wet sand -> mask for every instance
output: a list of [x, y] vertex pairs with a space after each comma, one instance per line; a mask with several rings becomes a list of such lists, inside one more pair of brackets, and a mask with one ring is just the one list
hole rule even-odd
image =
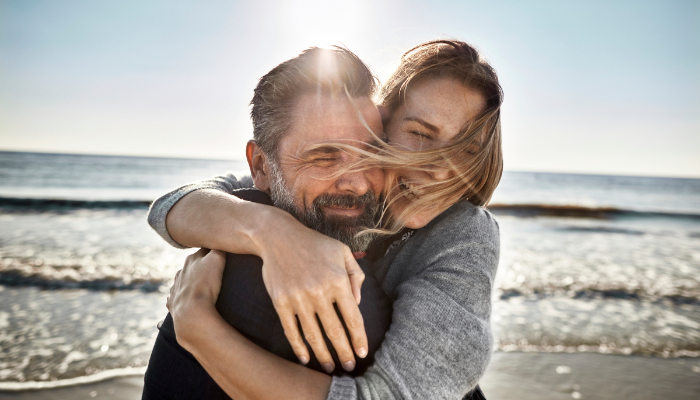
[[[671, 398], [675, 400], [692, 400], [700, 398], [700, 358], [684, 358], [668, 359], [627, 356], [592, 354], [531, 353], [495, 353], [487, 372], [480, 384], [489, 400], [508, 400], [512, 399], [535, 400], [593, 399], [610, 400], [633, 399], [637, 400]], [[64, 388], [18, 392], [0, 392], [0, 399], [33, 400], [55, 399], [60, 400], [106, 399], [121, 400], [140, 400], [143, 377], [127, 377], [91, 384]]]
[[0, 391], [0, 399], [35, 400], [76, 400], [99, 399], [122, 400], [136, 400], [141, 399], [143, 380], [143, 376], [118, 378], [91, 384], [52, 389], [42, 389], [19, 392], [4, 392]]
[[669, 359], [633, 356], [606, 355], [590, 353], [495, 353], [486, 374], [480, 383], [488, 400], [501, 400], [520, 399], [529, 400], [588, 399], [611, 400], [632, 399], [636, 400], [657, 399], [692, 400], [700, 398], [700, 358], [679, 358]]

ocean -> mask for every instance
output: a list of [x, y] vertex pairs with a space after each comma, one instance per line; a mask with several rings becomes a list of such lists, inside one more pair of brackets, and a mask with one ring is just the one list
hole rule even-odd
[[[156, 325], [166, 314], [165, 299], [172, 278], [191, 251], [174, 249], [157, 236], [145, 222], [149, 202], [172, 188], [229, 171], [247, 171], [246, 162], [232, 161], [0, 152], [0, 390], [47, 386], [143, 372], [157, 332]], [[495, 338], [495, 352], [589, 352], [658, 357], [699, 357], [700, 353], [700, 179], [682, 179], [515, 172], [506, 172], [490, 206], [501, 229], [501, 259], [495, 284], [492, 322]]]

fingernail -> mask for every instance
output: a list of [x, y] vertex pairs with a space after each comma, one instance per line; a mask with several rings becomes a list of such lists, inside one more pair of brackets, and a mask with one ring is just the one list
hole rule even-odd
[[362, 347], [357, 350], [357, 355], [362, 358], [363, 358], [367, 355], [368, 351], [367, 348], [363, 347]]
[[306, 364], [309, 362], [309, 358], [306, 356], [303, 356], [299, 357], [301, 363], [305, 365]]
[[346, 371], [351, 371], [353, 370], [355, 366], [355, 362], [353, 361], [348, 361], [344, 363], [343, 362], [343, 366]]
[[334, 369], [334, 368], [333, 364], [329, 363], [325, 363], [323, 364], [323, 368], [327, 373], [331, 373]]

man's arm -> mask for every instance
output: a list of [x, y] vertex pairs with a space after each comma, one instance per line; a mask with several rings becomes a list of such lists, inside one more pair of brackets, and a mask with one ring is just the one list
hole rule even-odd
[[[206, 325], [206, 329], [200, 329], [196, 340], [201, 346], [191, 347], [186, 344], [182, 345], [191, 352], [204, 368], [227, 394], [236, 399], [277, 399], [322, 400], [326, 398], [331, 384], [331, 377], [327, 375], [283, 359], [259, 347], [239, 333], [224, 321], [215, 310], [208, 309], [200, 313], [194, 321], [201, 327]], [[178, 335], [178, 342], [183, 343]], [[245, 366], [240, 368], [234, 366]]]
[[[327, 396], [329, 400], [343, 399], [460, 398], [475, 386], [483, 373], [490, 357], [492, 339], [489, 325], [491, 292], [498, 260], [498, 226], [488, 212], [476, 208], [467, 221], [460, 219], [428, 233], [430, 239], [413, 249], [424, 257], [414, 260], [421, 271], [398, 286], [392, 324], [375, 358], [375, 364], [362, 377], [334, 377]], [[249, 365], [235, 354], [241, 348], [249, 357], [257, 357], [261, 348], [250, 347], [231, 330], [216, 322], [220, 317], [206, 300], [197, 302], [187, 301], [188, 296], [182, 296], [180, 304], [190, 304], [183, 313], [173, 313], [174, 318], [201, 317], [196, 324], [182, 323], [177, 340], [192, 353], [222, 388], [233, 397], [242, 393], [250, 398], [275, 398], [278, 389], [289, 393], [299, 390], [309, 398], [321, 395], [327, 386], [314, 375], [302, 376], [290, 366], [284, 367], [282, 360], [268, 356], [251, 370], [266, 376], [268, 383], [258, 381], [253, 377], [244, 382], [237, 374]], [[220, 287], [220, 282], [191, 282], [193, 288]], [[216, 335], [212, 335], [200, 328], [214, 323]], [[452, 237], [450, 246], [444, 243], [450, 233]], [[459, 235], [465, 224], [467, 232]]]
[[[297, 357], [304, 363], [311, 359], [303, 338], [310, 344], [318, 360], [330, 370], [336, 367], [323, 339], [317, 317], [321, 319], [323, 327], [344, 367], [351, 371], [355, 364], [353, 348], [360, 357], [367, 355], [367, 337], [358, 304], [364, 275], [348, 247], [340, 242], [306, 227], [288, 213], [275, 207], [242, 200], [233, 195], [236, 190], [252, 186], [251, 177], [239, 178], [230, 173], [211, 180], [184, 186], [165, 195], [154, 202], [149, 213], [148, 221], [162, 237], [178, 247], [198, 247], [215, 249], [237, 254], [255, 254], [263, 260], [263, 276], [266, 287], [284, 327], [284, 331]], [[349, 339], [333, 307], [334, 302], [338, 305], [350, 333]], [[301, 321], [304, 337], [298, 328], [297, 317]]]
[[[283, 359], [266, 351], [249, 341], [224, 321], [213, 306], [219, 294], [225, 261], [225, 254], [218, 251], [208, 251], [203, 249], [188, 257], [184, 268], [177, 274], [167, 302], [168, 307], [173, 317], [178, 342], [187, 350], [191, 352], [227, 394], [236, 399], [325, 399], [332, 381], [329, 376]], [[200, 344], [195, 347], [192, 342]]]

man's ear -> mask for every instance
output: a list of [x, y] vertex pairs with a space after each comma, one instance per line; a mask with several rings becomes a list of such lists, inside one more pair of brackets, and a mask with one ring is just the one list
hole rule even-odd
[[267, 158], [260, 148], [253, 140], [247, 142], [246, 151], [246, 156], [253, 181], [256, 188], [269, 194], [270, 190], [270, 182], [269, 167]]

